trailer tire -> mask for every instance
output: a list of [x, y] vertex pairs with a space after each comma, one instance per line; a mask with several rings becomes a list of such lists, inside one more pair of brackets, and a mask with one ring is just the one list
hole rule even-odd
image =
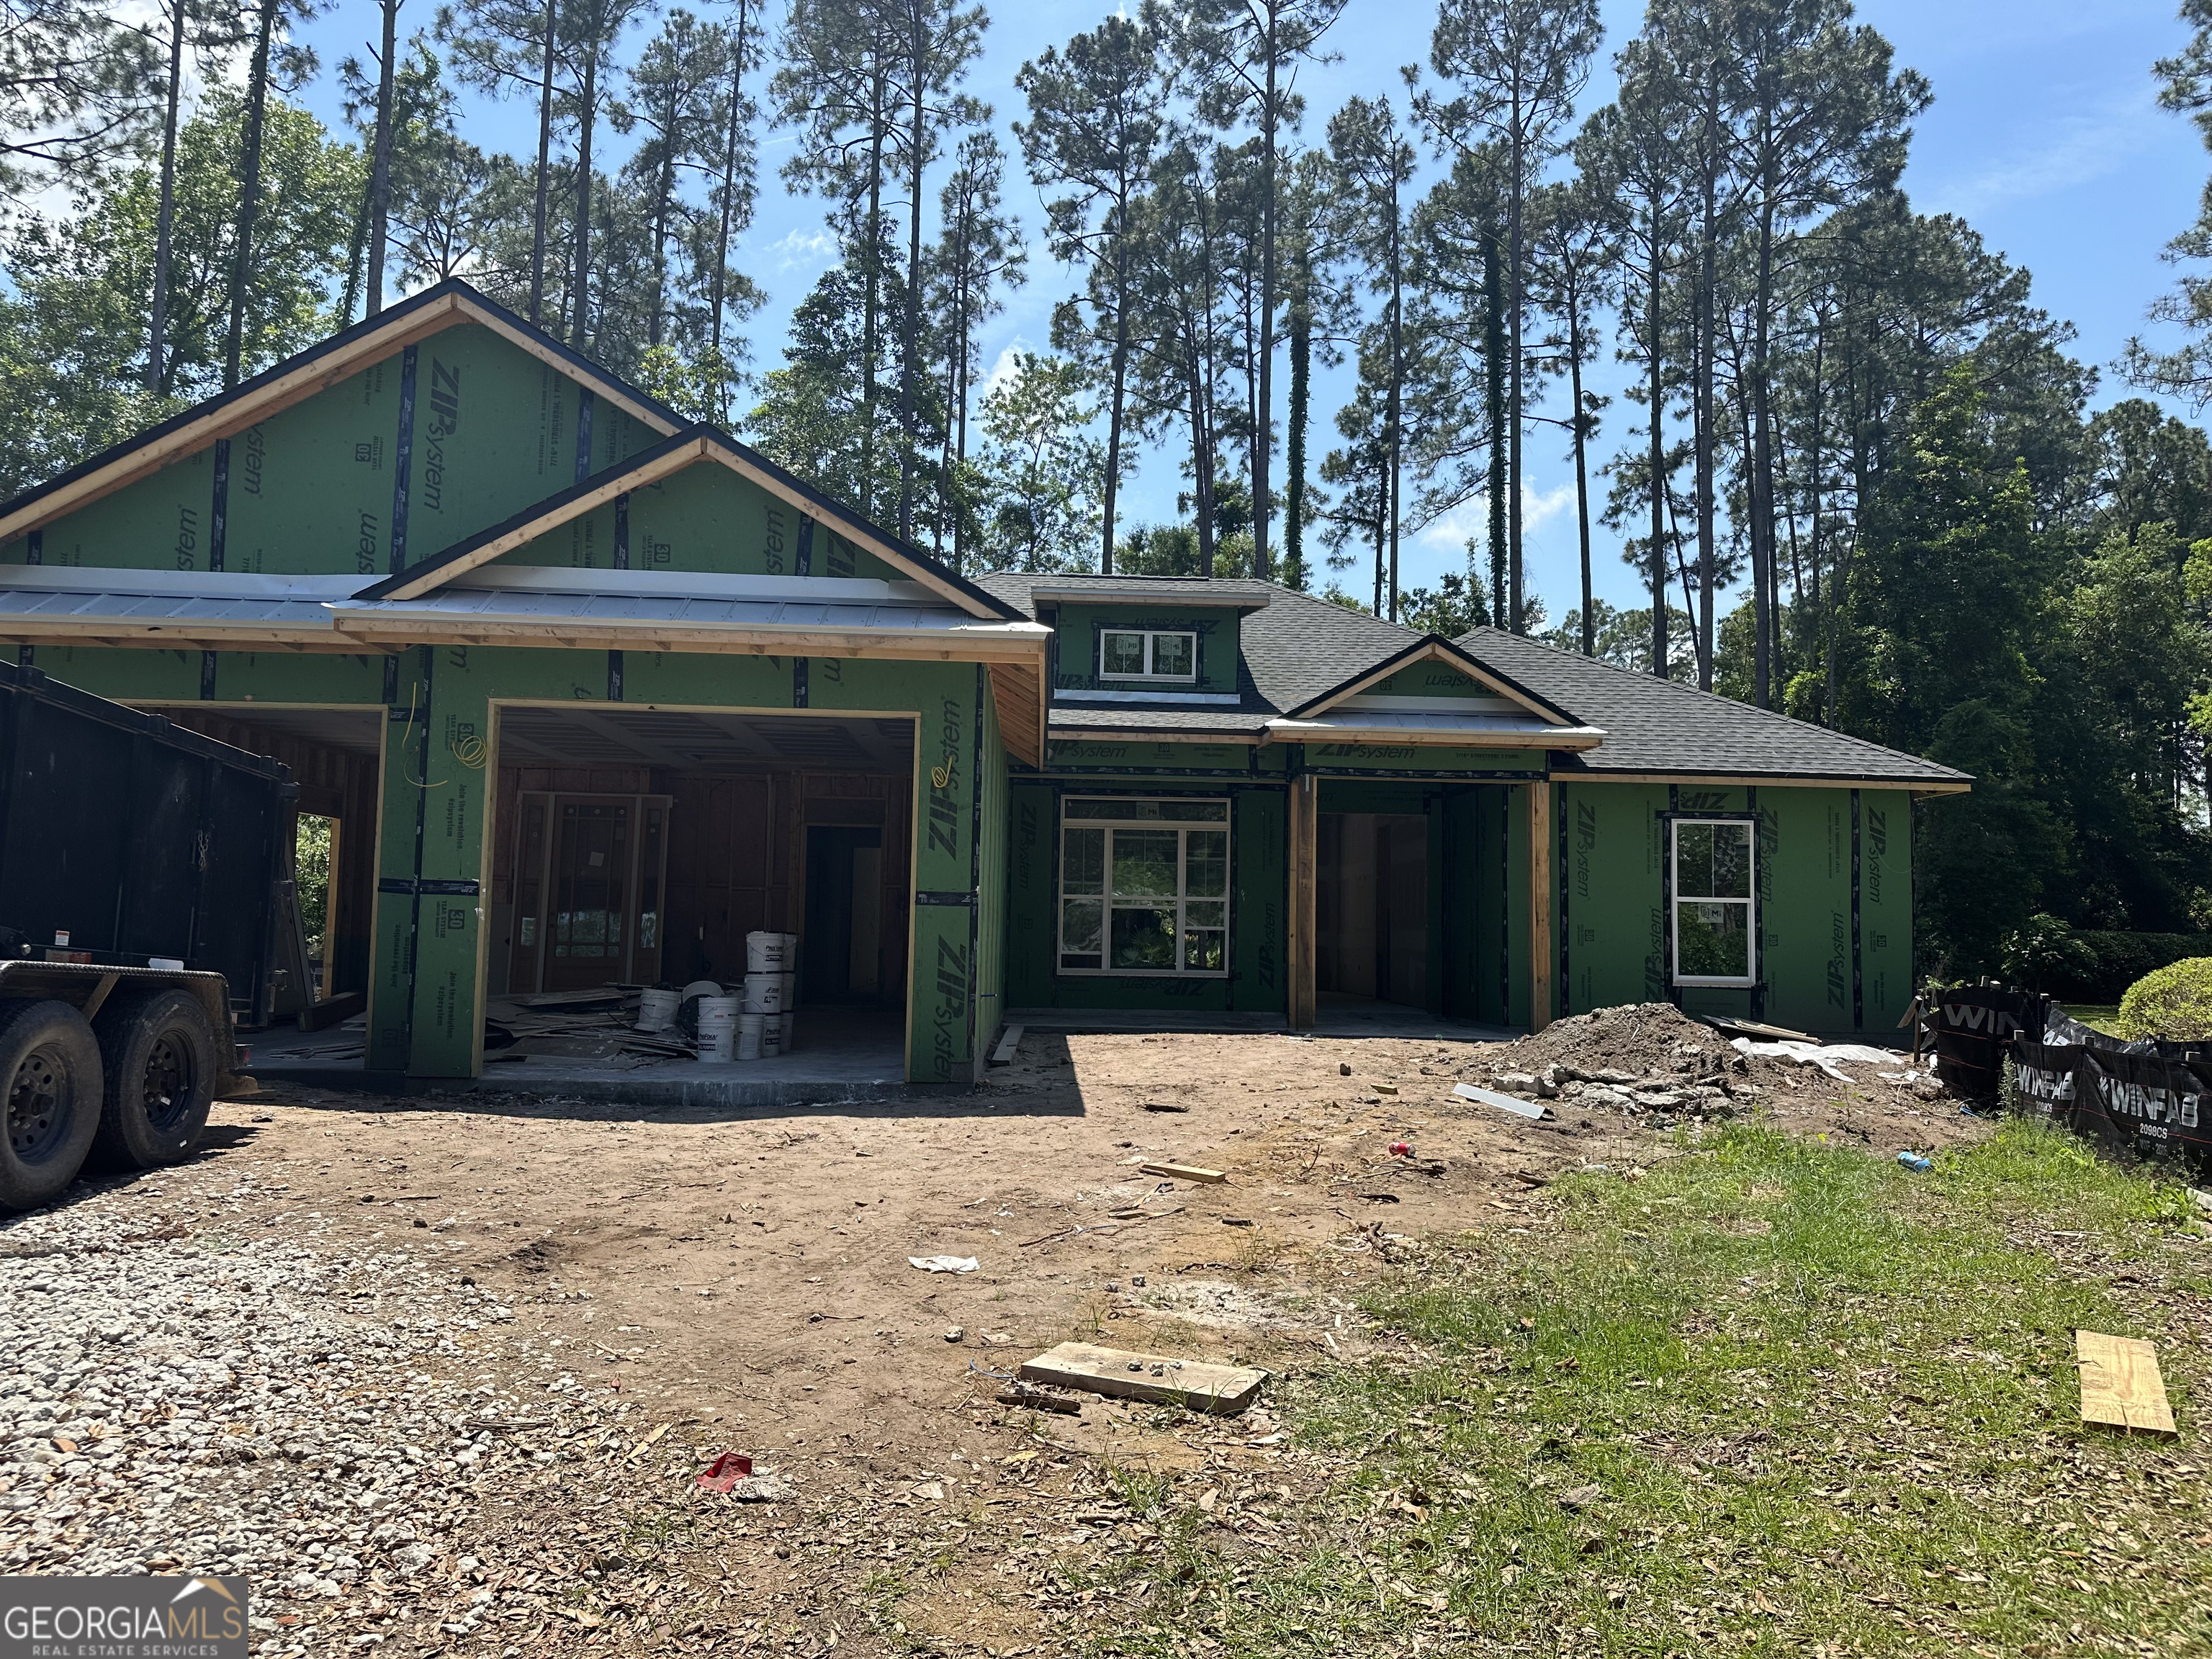
[[94, 1146], [95, 1159], [110, 1168], [144, 1170], [179, 1163], [191, 1153], [204, 1127], [222, 1070], [216, 1042], [200, 999], [184, 990], [168, 989], [110, 1006], [95, 1023], [105, 1076], [104, 1101]]
[[27, 1210], [50, 1200], [77, 1176], [93, 1142], [100, 1123], [103, 1069], [100, 1049], [91, 1028], [76, 1008], [58, 1000], [0, 1005], [0, 1092], [5, 1092], [6, 1135], [0, 1142], [0, 1209]]

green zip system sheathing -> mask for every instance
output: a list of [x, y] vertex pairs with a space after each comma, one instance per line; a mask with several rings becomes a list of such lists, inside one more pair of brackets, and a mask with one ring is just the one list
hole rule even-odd
[[[1556, 808], [1559, 1012], [1569, 1013], [1628, 1002], [1674, 1000], [1690, 1012], [1747, 1018], [1818, 1033], [1887, 1032], [1911, 999], [1911, 801], [1904, 790], [1794, 787], [1571, 783], [1558, 787]], [[1758, 824], [1759, 986], [1748, 988], [1669, 987], [1664, 890], [1667, 816], [1755, 813]]]
[[[1017, 776], [1011, 783], [1006, 939], [1006, 996], [1010, 1006], [1280, 1012], [1285, 1003], [1286, 805], [1283, 785], [1249, 781], [1237, 774], [1198, 781], [1180, 771], [1139, 783], [1115, 775], [1097, 779]], [[1185, 797], [1229, 802], [1231, 846], [1228, 973], [1224, 977], [1159, 974], [1062, 975], [1057, 972], [1060, 801], [1070, 795], [1092, 799], [1114, 796]], [[1224, 746], [1241, 760], [1251, 751]], [[1157, 745], [1184, 750], [1194, 745]]]
[[661, 434], [596, 398], [588, 387], [479, 325], [453, 325], [343, 379], [261, 423], [185, 457], [1, 548], [0, 562], [146, 568], [380, 575], [403, 569], [658, 441]]

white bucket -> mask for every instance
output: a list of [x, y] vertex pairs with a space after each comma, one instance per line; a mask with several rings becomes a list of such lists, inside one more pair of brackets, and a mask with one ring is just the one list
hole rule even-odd
[[742, 1012], [737, 1017], [735, 1043], [735, 1058], [739, 1060], [755, 1060], [762, 1056], [763, 1024], [768, 1017], [756, 1012]]
[[748, 973], [745, 977], [744, 998], [745, 1011], [767, 1014], [781, 1012], [784, 1006], [784, 975], [776, 972]]
[[788, 1012], [795, 1010], [797, 1006], [797, 972], [787, 970], [780, 975], [781, 984], [781, 1012]]
[[747, 967], [748, 974], [779, 971], [785, 966], [787, 945], [793, 936], [756, 930], [746, 934]]
[[783, 1052], [782, 1042], [785, 1030], [784, 1020], [788, 1017], [779, 1014], [769, 1014], [762, 1016], [761, 1054], [763, 1058], [775, 1057]]
[[641, 993], [635, 1028], [642, 1032], [658, 1032], [674, 1024], [682, 994], [676, 990], [649, 988]]
[[778, 1028], [778, 1053], [789, 1054], [795, 1050], [795, 1012], [787, 1012], [774, 1017]]
[[700, 1060], [726, 1061], [735, 1058], [734, 1043], [740, 1015], [736, 997], [702, 997], [699, 1001], [696, 1051]]

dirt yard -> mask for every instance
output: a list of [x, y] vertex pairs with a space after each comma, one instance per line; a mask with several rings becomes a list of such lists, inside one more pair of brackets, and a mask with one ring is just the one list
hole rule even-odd
[[[1988, 1127], [1918, 1076], [1852, 1063], [1844, 1084], [1812, 1067], [1739, 1055], [1715, 1034], [1658, 1006], [1568, 1021], [1518, 1045], [1216, 1036], [1028, 1037], [1016, 1060], [967, 1097], [779, 1114], [624, 1110], [523, 1097], [383, 1097], [281, 1088], [221, 1105], [203, 1157], [165, 1178], [76, 1188], [53, 1215], [82, 1206], [129, 1240], [198, 1236], [210, 1251], [299, 1238], [336, 1273], [376, 1267], [368, 1322], [451, 1305], [455, 1316], [408, 1365], [484, 1398], [471, 1417], [440, 1407], [453, 1444], [397, 1466], [399, 1501], [421, 1498], [421, 1523], [357, 1528], [345, 1571], [294, 1589], [260, 1580], [262, 1652], [672, 1650], [1058, 1652], [1080, 1591], [991, 1595], [1030, 1559], [1110, 1525], [1123, 1475], [1214, 1471], [1228, 1500], [1284, 1501], [1328, 1473], [1288, 1444], [1267, 1403], [1233, 1423], [1091, 1401], [1074, 1417], [1000, 1405], [1000, 1375], [1060, 1340], [1295, 1370], [1392, 1343], [1352, 1304], [1383, 1261], [1425, 1236], [1519, 1228], [1540, 1188], [1565, 1170], [1650, 1168], [1729, 1119], [1753, 1118], [1886, 1158], [1974, 1139]], [[144, 1511], [63, 1500], [79, 1444], [0, 1469], [0, 1563], [53, 1572], [129, 1519], [141, 1559], [185, 1560]], [[700, 1494], [694, 1476], [720, 1449], [746, 1453], [784, 1486], [780, 1501], [750, 1504]], [[88, 1433], [65, 1365], [22, 1410], [61, 1439]], [[1501, 1077], [1549, 1108], [1538, 1122], [1450, 1093]], [[369, 1368], [341, 1393], [355, 1410], [421, 1389]], [[52, 1254], [30, 1217], [0, 1231], [0, 1256]], [[1220, 1185], [1156, 1179], [1137, 1166], [1158, 1159], [1225, 1171]], [[910, 1257], [974, 1258], [973, 1273], [926, 1273]]]

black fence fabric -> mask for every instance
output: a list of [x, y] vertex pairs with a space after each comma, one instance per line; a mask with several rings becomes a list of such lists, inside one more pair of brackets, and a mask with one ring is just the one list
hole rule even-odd
[[2016, 1037], [2041, 1041], [2051, 1006], [2045, 997], [1997, 987], [1980, 986], [1943, 990], [1936, 994], [1935, 1017], [1937, 1076], [1955, 1093], [1975, 1100], [1995, 1101], [2000, 1093], [2003, 1063]]
[[2021, 1035], [2010, 1044], [2019, 1109], [2069, 1128], [2113, 1153], [2197, 1168], [2212, 1164], [2212, 1056], [2204, 1046], [2154, 1041], [2122, 1042], [2063, 1017], [2051, 1022], [2042, 1041]]

